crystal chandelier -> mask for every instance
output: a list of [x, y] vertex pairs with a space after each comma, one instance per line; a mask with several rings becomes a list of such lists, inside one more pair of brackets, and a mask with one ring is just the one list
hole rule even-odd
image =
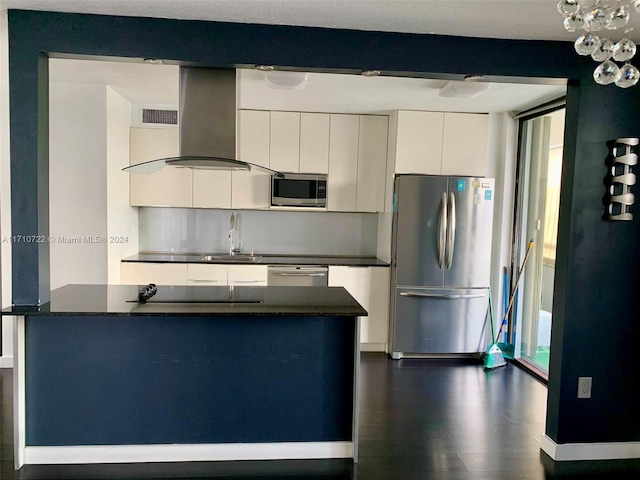
[[[564, 26], [567, 31], [572, 32], [585, 31], [575, 41], [574, 46], [577, 53], [584, 56], [591, 56], [599, 65], [594, 69], [593, 77], [597, 84], [606, 85], [614, 83], [619, 87], [627, 88], [636, 84], [640, 78], [640, 71], [630, 63], [636, 52], [636, 44], [626, 36], [632, 29], [627, 27], [630, 17], [630, 12], [633, 7], [640, 14], [640, 0], [559, 0], [558, 5], [558, 11], [564, 17]], [[624, 37], [615, 43], [605, 36], [607, 30], [611, 31], [624, 28]]]

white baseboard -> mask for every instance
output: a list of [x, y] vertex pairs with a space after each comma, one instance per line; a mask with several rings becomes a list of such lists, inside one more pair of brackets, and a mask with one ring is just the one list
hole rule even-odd
[[386, 343], [361, 343], [360, 346], [360, 350], [363, 352], [386, 352]]
[[0, 356], [0, 368], [13, 368], [13, 356]]
[[172, 462], [243, 460], [319, 459], [326, 458], [353, 458], [354, 446], [352, 442], [279, 442], [275, 443], [192, 444], [150, 445], [122, 445], [42, 447], [31, 446], [24, 447], [24, 464], [82, 464]]
[[640, 458], [640, 442], [621, 442], [599, 443], [580, 443], [558, 444], [544, 433], [541, 438], [541, 449], [555, 461], [573, 461], [596, 460], [612, 460]]

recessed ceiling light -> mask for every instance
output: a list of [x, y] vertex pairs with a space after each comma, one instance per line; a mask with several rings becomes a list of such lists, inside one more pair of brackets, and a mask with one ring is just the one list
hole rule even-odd
[[480, 81], [484, 80], [484, 76], [480, 74], [475, 74], [473, 75], [468, 75], [464, 77], [464, 80], [467, 81]]
[[307, 76], [307, 72], [289, 71], [266, 71], [263, 76], [271, 88], [277, 88], [304, 89], [306, 84]]
[[476, 82], [453, 81], [449, 81], [439, 89], [439, 96], [444, 97], [474, 98], [490, 88], [490, 83]]
[[382, 73], [381, 72], [380, 70], [363, 70], [361, 73], [362, 76], [369, 77], [373, 77], [378, 76]]
[[150, 58], [145, 58], [143, 61], [146, 63], [159, 65], [164, 64], [164, 60], [160, 59]]
[[255, 68], [256, 70], [263, 71], [272, 71], [275, 69], [273, 65], [256, 65]]

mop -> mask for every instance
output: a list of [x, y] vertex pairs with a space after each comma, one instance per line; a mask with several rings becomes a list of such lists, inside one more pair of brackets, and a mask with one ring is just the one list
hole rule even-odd
[[484, 369], [494, 369], [506, 365], [506, 361], [503, 356], [501, 349], [496, 345], [497, 339], [495, 335], [493, 317], [493, 311], [491, 289], [489, 289], [489, 317], [491, 326], [492, 342], [488, 348], [484, 358]]
[[491, 291], [489, 289], [489, 306], [492, 334], [492, 342], [487, 351], [485, 357], [485, 369], [491, 369], [506, 365], [506, 361], [504, 358], [502, 351], [497, 344], [498, 339], [502, 333], [503, 328], [513, 305], [517, 290], [528, 259], [534, 245], [534, 241], [532, 239], [528, 245], [527, 250], [520, 269], [518, 273], [512, 294], [507, 308], [502, 319], [501, 325], [497, 335], [493, 337], [494, 333], [492, 309]]

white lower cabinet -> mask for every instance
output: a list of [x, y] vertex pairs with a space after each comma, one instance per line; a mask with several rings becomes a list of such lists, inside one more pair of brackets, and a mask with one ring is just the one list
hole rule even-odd
[[361, 317], [361, 350], [366, 351], [387, 351], [388, 325], [389, 299], [389, 267], [363, 267], [329, 266], [329, 286], [342, 286], [368, 311], [368, 317]]
[[267, 285], [267, 265], [246, 265], [230, 264], [228, 267], [228, 272], [227, 277], [228, 285], [247, 286], [258, 286]]
[[225, 286], [229, 285], [246, 286], [259, 286], [267, 284], [267, 265], [210, 264], [198, 263], [156, 263], [134, 262], [121, 262], [121, 284], [143, 285], [150, 283], [161, 285]]
[[187, 285], [187, 264], [181, 263], [154, 263], [132, 262], [121, 262], [121, 284], [132, 285], [145, 285], [151, 283], [158, 285]]
[[187, 285], [200, 286], [226, 286], [227, 282], [228, 266], [224, 264], [187, 264]]

